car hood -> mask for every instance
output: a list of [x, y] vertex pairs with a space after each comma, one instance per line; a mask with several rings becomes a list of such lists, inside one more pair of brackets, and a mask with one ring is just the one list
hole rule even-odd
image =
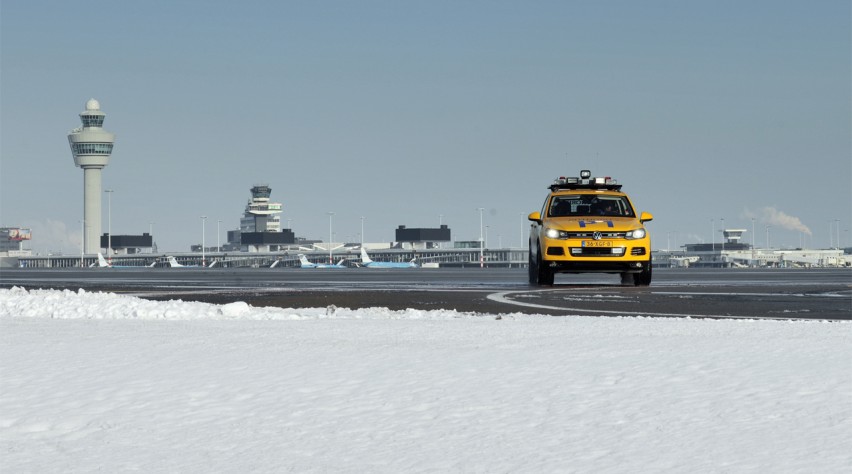
[[576, 218], [567, 218], [549, 219], [545, 222], [545, 226], [567, 231], [598, 230], [631, 230], [643, 227], [637, 218], [621, 217], [578, 217]]

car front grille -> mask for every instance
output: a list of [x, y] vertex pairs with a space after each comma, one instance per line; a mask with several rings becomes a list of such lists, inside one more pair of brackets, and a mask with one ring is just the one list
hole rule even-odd
[[614, 247], [572, 247], [570, 250], [570, 255], [577, 257], [589, 256], [604, 257], [620, 257], [624, 256], [623, 247], [621, 253], [613, 253]]
[[[568, 232], [568, 239], [594, 239], [593, 232]], [[622, 239], [626, 238], [626, 232], [601, 232], [601, 239]]]

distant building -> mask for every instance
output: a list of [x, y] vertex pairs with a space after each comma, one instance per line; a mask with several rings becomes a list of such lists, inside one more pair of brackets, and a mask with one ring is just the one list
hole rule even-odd
[[241, 231], [239, 230], [231, 230], [227, 232], [227, 242], [222, 246], [221, 250], [226, 252], [235, 251], [241, 251], [241, 241], [240, 243]]
[[240, 231], [228, 231], [228, 248], [235, 248], [238, 242], [240, 251], [253, 252], [264, 252], [277, 251], [282, 247], [295, 242], [295, 236], [291, 229], [281, 229], [279, 214], [284, 210], [282, 204], [270, 201], [271, 189], [268, 185], [263, 184], [254, 186], [250, 189], [251, 197], [246, 206], [244, 214], [240, 221]]
[[740, 243], [742, 236], [748, 230], [744, 229], [723, 229], [722, 231], [725, 242], [730, 245]]
[[688, 253], [703, 252], [715, 252], [717, 253], [724, 249], [728, 251], [739, 250], [747, 250], [752, 247], [747, 243], [737, 243], [729, 242], [724, 244], [720, 242], [715, 243], [701, 243], [685, 244], [684, 247]]
[[673, 250], [657, 251], [653, 252], [654, 265], [660, 267], [715, 267], [719, 268], [742, 267], [843, 267], [852, 266], [852, 259], [847, 259], [842, 249], [796, 249], [788, 250], [755, 248], [741, 241], [745, 229], [723, 229], [724, 240], [720, 242], [687, 244], [683, 246], [684, 250]]
[[23, 250], [23, 242], [32, 239], [31, 230], [27, 228], [11, 227], [0, 228], [0, 268], [6, 268], [17, 267], [19, 263], [18, 257], [28, 257], [32, 255], [31, 250]]
[[722, 250], [729, 251], [744, 251], [752, 248], [749, 244], [741, 242], [742, 234], [746, 232], [746, 229], [723, 229], [722, 232], [724, 238], [722, 242], [687, 244], [685, 246], [687, 253], [710, 253], [721, 252]]
[[0, 228], [0, 253], [7, 256], [13, 256], [30, 255], [31, 251], [23, 249], [23, 242], [31, 240], [32, 238], [31, 230], [27, 228], [11, 227]]
[[83, 223], [84, 228], [83, 239], [85, 252], [89, 254], [95, 254], [99, 252], [98, 237], [101, 233], [101, 202], [102, 198], [101, 179], [102, 169], [108, 165], [115, 140], [114, 134], [106, 131], [102, 128], [105, 117], [97, 100], [91, 99], [85, 104], [86, 110], [79, 114], [83, 126], [74, 129], [67, 135], [75, 165], [84, 171], [84, 191], [83, 200], [84, 204]]
[[280, 218], [278, 214], [282, 213], [283, 204], [270, 201], [271, 189], [268, 185], [256, 185], [250, 189], [252, 197], [249, 200], [246, 206], [244, 215], [241, 219], [240, 224], [240, 231], [244, 233], [257, 232], [278, 232], [281, 230], [280, 225]]
[[410, 244], [413, 248], [429, 249], [436, 248], [438, 243], [451, 241], [451, 231], [447, 225], [442, 225], [438, 228], [407, 228], [402, 224], [396, 229], [395, 236], [395, 241], [404, 244]]
[[112, 235], [111, 240], [108, 233], [100, 236], [100, 246], [105, 249], [111, 244], [113, 250], [112, 254], [123, 255], [130, 255], [139, 253], [143, 253], [143, 250], [147, 249], [146, 253], [150, 253], [153, 248], [153, 238], [148, 232], [141, 235]]

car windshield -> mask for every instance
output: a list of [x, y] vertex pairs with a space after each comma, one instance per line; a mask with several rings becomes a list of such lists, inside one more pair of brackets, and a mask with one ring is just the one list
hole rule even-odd
[[548, 213], [548, 217], [579, 216], [602, 216], [625, 217], [634, 217], [634, 212], [630, 205], [628, 200], [623, 196], [607, 195], [558, 195], [551, 199], [550, 207]]

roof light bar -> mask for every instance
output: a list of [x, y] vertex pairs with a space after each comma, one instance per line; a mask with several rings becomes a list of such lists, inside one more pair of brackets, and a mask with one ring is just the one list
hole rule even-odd
[[621, 186], [617, 181], [608, 176], [602, 177], [592, 177], [590, 170], [581, 170], [580, 177], [571, 177], [559, 176], [549, 188], [553, 191], [560, 189], [597, 189], [620, 190]]

